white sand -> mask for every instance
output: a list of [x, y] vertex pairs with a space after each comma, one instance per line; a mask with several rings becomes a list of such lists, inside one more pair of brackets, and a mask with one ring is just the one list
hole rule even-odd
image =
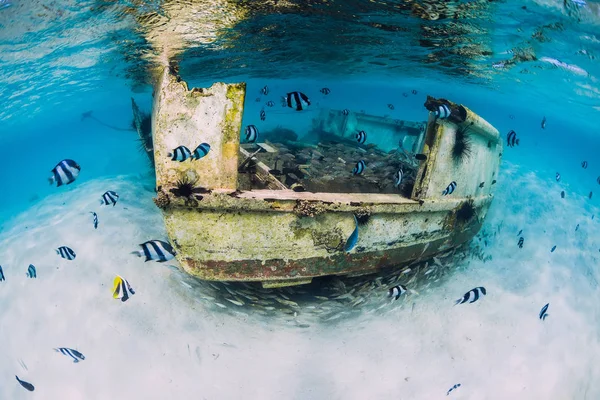
[[[216, 307], [206, 297], [205, 286], [199, 285], [177, 270], [130, 255], [143, 240], [166, 238], [160, 214], [152, 202], [152, 181], [133, 176], [86, 182], [67, 192], [61, 189], [16, 219], [0, 235], [5, 282], [0, 282], [0, 341], [2, 349], [0, 399], [334, 399], [600, 399], [598, 272], [597, 220], [583, 210], [587, 198], [573, 196], [566, 202], [551, 190], [552, 179], [541, 179], [510, 166], [504, 168], [496, 199], [483, 230], [492, 232], [502, 220], [501, 231], [488, 239], [492, 261], [463, 263], [434, 290], [423, 290], [376, 311], [366, 307], [360, 315], [324, 323], [309, 317], [303, 308], [297, 318], [311, 327], [297, 327], [293, 317], [281, 313], [269, 318], [258, 316], [252, 309], [227, 304], [227, 310]], [[111, 289], [115, 273], [127, 278], [136, 292], [126, 304], [112, 298]], [[455, 300], [476, 286], [485, 286], [489, 294], [477, 303], [453, 306]], [[77, 364], [52, 350], [55, 346], [77, 348], [87, 359]], [[100, 194], [109, 189], [120, 193], [120, 202], [114, 207], [99, 206]], [[62, 260], [53, 250], [62, 245], [70, 246], [78, 255], [75, 261]], [[37, 386], [34, 393], [27, 392], [13, 379], [15, 374]], [[549, 317], [543, 322], [537, 318], [542, 305], [550, 302]], [[30, 262], [37, 267], [38, 279], [29, 279], [24, 275]], [[89, 212], [97, 211], [101, 225], [94, 231]], [[517, 247], [517, 233], [521, 228], [526, 241], [522, 250]], [[462, 386], [446, 397], [446, 391], [458, 382]]]

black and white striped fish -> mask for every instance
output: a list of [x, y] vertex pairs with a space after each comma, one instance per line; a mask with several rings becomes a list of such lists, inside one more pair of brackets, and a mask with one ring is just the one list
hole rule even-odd
[[393, 300], [398, 300], [400, 296], [406, 293], [407, 289], [404, 285], [398, 285], [389, 289], [388, 293], [388, 297], [393, 298], [395, 299]]
[[507, 145], [510, 147], [514, 147], [515, 145], [519, 145], [520, 140], [518, 138], [517, 140], [517, 135], [515, 131], [511, 129], [507, 135]]
[[94, 212], [89, 212], [93, 214], [93, 225], [96, 230], [98, 226], [98, 217], [96, 213]]
[[172, 153], [168, 153], [167, 156], [173, 161], [177, 161], [182, 162], [190, 158], [192, 154], [191, 150], [185, 146], [180, 146], [175, 149], [174, 149]]
[[80, 165], [76, 162], [72, 160], [68, 159], [64, 159], [57, 164], [51, 171], [53, 175], [49, 178], [48, 178], [50, 185], [54, 184], [56, 182], [58, 187], [63, 185], [67, 185], [75, 181], [79, 174], [81, 169]]
[[360, 130], [355, 136], [358, 143], [363, 144], [364, 144], [367, 138], [367, 135], [365, 131], [364, 130]]
[[266, 112], [263, 110], [261, 110], [260, 113], [260, 119], [261, 121], [265, 121], [266, 117]]
[[394, 177], [395, 187], [399, 187], [402, 182], [404, 174], [402, 169], [400, 169], [395, 173]]
[[265, 104], [269, 107], [273, 107], [275, 106], [275, 102], [271, 100], [269, 101]]
[[588, 165], [588, 162], [587, 161], [583, 161], [582, 164], [581, 163], [583, 169], [587, 169]]
[[114, 278], [113, 287], [113, 299], [121, 299], [122, 303], [128, 300], [130, 296], [135, 294], [135, 292], [127, 280], [118, 275]]
[[414, 95], [417, 95], [418, 91], [417, 93], [417, 90], [413, 89], [412, 91], [411, 89], [411, 93]]
[[76, 350], [68, 348], [64, 348], [62, 347], [60, 348], [54, 348], [55, 351], [60, 353], [66, 356], [68, 356], [72, 357], [73, 361], [73, 363], [77, 363], [83, 360], [85, 360], [85, 356], [81, 353]]
[[557, 182], [560, 181], [561, 177], [560, 173], [557, 172], [556, 175], [556, 180]]
[[295, 92], [291, 92], [286, 95], [283, 99], [284, 106], [286, 106], [290, 108], [294, 108], [295, 110], [300, 111], [311, 105], [309, 98], [303, 93], [296, 91]]
[[451, 194], [453, 193], [457, 186], [457, 183], [454, 181], [452, 181], [442, 193], [442, 195], [446, 195]]
[[31, 383], [21, 380], [17, 375], [16, 378], [20, 385], [26, 389], [27, 390], [33, 392], [35, 389], [34, 385], [31, 384]]
[[320, 91], [320, 93], [324, 94], [325, 95], [331, 94], [329, 93], [331, 92], [330, 89], [325, 87], [326, 88], [322, 88]]
[[247, 144], [248, 143], [254, 143], [258, 139], [259, 133], [258, 128], [254, 125], [248, 125], [245, 130], [245, 135]]
[[362, 160], [360, 160], [356, 165], [352, 171], [353, 175], [360, 175], [364, 171], [365, 167], [366, 166], [364, 161]]
[[169, 243], [159, 240], [151, 240], [141, 244], [142, 250], [132, 252], [132, 254], [138, 255], [138, 257], [146, 257], [146, 261], [154, 260], [160, 262], [165, 262], [175, 257], [175, 251]]
[[524, 243], [524, 238], [522, 237], [520, 237], [518, 243], [518, 247], [521, 248], [523, 247]]
[[342, 109], [342, 113], [344, 116], [348, 116], [350, 111], [348, 109], [344, 109], [343, 111]]
[[100, 204], [107, 205], [112, 204], [114, 208], [119, 198], [119, 196], [116, 192], [112, 191], [106, 191], [102, 196], [101, 201], [100, 199]]
[[269, 93], [269, 89], [267, 85], [265, 85], [260, 91], [261, 94], [264, 95], [268, 95]]
[[435, 117], [441, 119], [445, 119], [447, 118], [451, 115], [451, 111], [448, 105], [444, 104], [441, 104], [434, 112]]
[[72, 260], [76, 258], [76, 255], [74, 251], [70, 248], [66, 246], [62, 246], [57, 249], [56, 248], [56, 253], [62, 257], [63, 258], [68, 260]]
[[204, 157], [209, 153], [210, 149], [210, 145], [207, 143], [201, 143], [194, 151], [192, 155], [192, 159], [197, 160], [198, 160]]
[[5, 278], [3, 270], [1, 266], [0, 267], [0, 281], [5, 281]]
[[394, 105], [390, 103], [391, 104], [387, 104], [387, 106], [390, 110], [394, 110], [395, 109]]
[[462, 304], [468, 301], [470, 302], [468, 303], [473, 303], [477, 301], [482, 296], [486, 295], [486, 289], [483, 287], [478, 287], [471, 290], [466, 293], [460, 298], [455, 301], [455, 305]]
[[540, 318], [543, 322], [545, 319], [549, 314], [547, 312], [547, 311], [549, 307], [549, 303], [548, 303], [544, 306], [543, 306], [539, 314], [539, 320]]
[[36, 269], [34, 265], [30, 264], [27, 271], [27, 276], [30, 278], [37, 278], [37, 276]]
[[454, 386], [447, 391], [447, 396], [454, 390], [460, 387], [462, 385], [459, 383], [454, 385], [452, 385]]

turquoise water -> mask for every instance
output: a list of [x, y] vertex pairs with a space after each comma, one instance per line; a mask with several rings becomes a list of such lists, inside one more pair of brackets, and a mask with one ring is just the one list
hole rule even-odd
[[[599, 3], [589, 1], [584, 5], [561, 1], [451, 2], [334, 1], [286, 2], [215, 1], [211, 2], [65, 1], [44, 2], [0, 0], [0, 155], [4, 163], [0, 201], [0, 262], [7, 280], [0, 282], [0, 399], [108, 399], [116, 395], [136, 399], [226, 399], [244, 396], [253, 399], [384, 399], [432, 399], [444, 397], [453, 384], [462, 384], [447, 395], [449, 399], [600, 399], [600, 341], [598, 202], [600, 196], [598, 150], [600, 22]], [[321, 108], [333, 108], [414, 121], [426, 120], [425, 97], [431, 95], [466, 105], [506, 135], [511, 128], [519, 133], [521, 145], [504, 150], [494, 201], [480, 234], [465, 248], [443, 261], [438, 282], [413, 288], [399, 301], [389, 302], [384, 284], [395, 278], [394, 272], [362, 278], [326, 281], [323, 286], [266, 293], [298, 304], [294, 306], [277, 301], [261, 308], [247, 298], [241, 306], [231, 302], [230, 290], [245, 290], [250, 297], [265, 295], [261, 291], [193, 280], [171, 263], [146, 262], [130, 254], [146, 239], [167, 239], [161, 215], [154, 203], [154, 175], [131, 127], [131, 97], [148, 113], [152, 105], [152, 85], [165, 59], [178, 61], [182, 78], [191, 86], [206, 87], [217, 81], [248, 83], [244, 119], [265, 131], [280, 125], [304, 134]], [[83, 168], [75, 183], [58, 188], [47, 184], [51, 169], [63, 158], [75, 159]], [[302, 90], [314, 102], [304, 114], [281, 109], [278, 98], [291, 90]], [[125, 304], [110, 297], [114, 275], [126, 277], [137, 293]], [[455, 308], [452, 303], [469, 289], [484, 285], [488, 296], [473, 304]], [[265, 84], [276, 104], [263, 122], [257, 117], [265, 104], [254, 101]], [[51, 349], [59, 347], [78, 349], [87, 359], [77, 363]], [[120, 194], [116, 207], [100, 207], [100, 196], [109, 189]], [[66, 244], [78, 253], [75, 261], [60, 259], [54, 250]], [[343, 295], [360, 284], [368, 287], [360, 304]], [[34, 384], [35, 392], [27, 392], [13, 376]], [[37, 267], [37, 280], [25, 277], [29, 263]], [[549, 317], [541, 322], [537, 313], [549, 302]], [[98, 213], [100, 227], [93, 229], [90, 210]], [[517, 245], [519, 230], [526, 241], [520, 250]], [[323, 86], [332, 90], [328, 96], [318, 93]], [[95, 118], [81, 118], [89, 110]]]

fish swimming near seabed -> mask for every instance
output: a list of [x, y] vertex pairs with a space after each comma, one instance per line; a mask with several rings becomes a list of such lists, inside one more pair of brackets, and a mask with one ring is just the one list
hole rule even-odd
[[85, 360], [85, 356], [81, 353], [76, 350], [68, 348], [61, 347], [59, 348], [54, 348], [54, 351], [58, 352], [66, 356], [68, 356], [72, 357], [73, 361], [73, 363], [77, 363], [83, 360]]
[[258, 128], [254, 125], [248, 125], [245, 130], [245, 135], [247, 144], [248, 143], [254, 143], [258, 139], [259, 133]]
[[344, 116], [348, 116], [350, 111], [348, 109], [344, 109], [342, 112], [342, 113]]
[[357, 221], [356, 215], [353, 215], [355, 223], [355, 229], [347, 240], [344, 249], [345, 252], [350, 252], [356, 245], [359, 237], [358, 220]]
[[360, 130], [355, 136], [358, 143], [363, 144], [366, 142], [367, 136], [366, 132], [364, 130]]
[[63, 258], [69, 260], [74, 260], [76, 257], [76, 253], [70, 248], [66, 246], [62, 246], [57, 249], [56, 248], [56, 253], [62, 257]]
[[459, 383], [454, 385], [452, 385], [454, 386], [447, 391], [447, 396], [454, 390], [460, 387], [462, 385]]
[[556, 175], [556, 180], [557, 182], [560, 181], [561, 177], [560, 173], [557, 172]]
[[443, 196], [450, 194], [452, 194], [456, 188], [457, 184], [455, 181], [452, 181], [442, 193]]
[[17, 376], [16, 375], [16, 379], [22, 387], [23, 387], [27, 390], [33, 392], [35, 389], [34, 385], [33, 385], [30, 383], [22, 380]]
[[107, 205], [112, 204], [114, 208], [119, 198], [119, 196], [116, 192], [112, 191], [106, 191], [102, 196], [101, 201], [100, 199], [100, 204], [105, 205]]
[[407, 290], [406, 286], [402, 285], [398, 285], [393, 287], [388, 290], [388, 297], [394, 298], [394, 300], [398, 300], [401, 295], [406, 294]]
[[365, 169], [366, 165], [364, 161], [365, 160], [359, 160], [356, 165], [353, 169], [352, 171], [353, 175], [360, 175]]
[[394, 178], [394, 185], [395, 187], [399, 187], [401, 184], [403, 179], [404, 173], [402, 169], [400, 169], [395, 173]]
[[524, 242], [524, 238], [522, 237], [520, 237], [518, 243], [518, 247], [521, 248], [523, 247]]
[[455, 305], [462, 304], [468, 301], [470, 302], [468, 303], [473, 303], [477, 301], [481, 297], [486, 295], [487, 293], [485, 288], [483, 287], [477, 287], [465, 293], [462, 298], [460, 298], [455, 301]]
[[48, 178], [50, 185], [56, 183], [58, 188], [63, 185], [68, 185], [75, 181], [79, 174], [81, 170], [80, 165], [76, 162], [72, 160], [68, 159], [64, 159], [57, 164], [51, 171], [53, 175], [49, 178]]
[[181, 145], [174, 149], [172, 153], [171, 152], [167, 154], [167, 158], [168, 157], [173, 161], [177, 161], [182, 162], [187, 160], [191, 157], [192, 153], [190, 149], [185, 146]]
[[36, 269], [34, 265], [30, 264], [27, 271], [27, 275], [28, 277], [34, 279], [32, 278], [37, 278], [37, 276]]
[[132, 252], [131, 254], [137, 255], [139, 257], [146, 257], [145, 262], [153, 260], [159, 262], [164, 262], [170, 260], [174, 258], [176, 253], [170, 244], [166, 242], [159, 240], [151, 240], [140, 244], [142, 250]]
[[114, 299], [121, 299], [122, 303], [128, 300], [130, 296], [135, 294], [135, 292], [127, 280], [118, 275], [117, 275], [113, 282], [113, 291], [112, 289]]
[[549, 303], [548, 303], [544, 306], [543, 306], [539, 314], [539, 320], [540, 318], [543, 322], [549, 314], [548, 315], [547, 311], [549, 307]]
[[309, 98], [305, 94], [301, 92], [296, 91], [294, 92], [287, 93], [285, 97], [283, 97], [283, 105], [296, 110], [296, 111], [300, 111], [305, 109], [311, 104]]
[[265, 121], [266, 117], [266, 112], [263, 110], [261, 110], [260, 113], [260, 119], [261, 121]]
[[2, 268], [0, 265], [0, 282], [3, 281], [5, 281], [5, 276]]
[[93, 223], [94, 229], [97, 229], [98, 225], [98, 217], [96, 213], [94, 212], [89, 212], [93, 214]]
[[211, 146], [207, 143], [201, 143], [201, 144], [197, 146], [192, 155], [192, 159], [195, 160], [199, 160], [204, 157], [208, 154], [211, 148]]

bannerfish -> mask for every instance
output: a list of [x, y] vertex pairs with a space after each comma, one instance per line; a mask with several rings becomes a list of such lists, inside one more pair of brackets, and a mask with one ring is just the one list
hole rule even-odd
[[102, 196], [101, 201], [100, 199], [100, 204], [105, 205], [107, 205], [112, 204], [114, 208], [119, 198], [119, 196], [116, 192], [112, 191], [106, 191]]
[[275, 102], [271, 100], [272, 101], [269, 101], [265, 104], [269, 107], [273, 107], [275, 106]]
[[5, 278], [2, 267], [0, 265], [0, 282], [3, 281], [5, 281]]
[[587, 161], [583, 161], [582, 164], [581, 163], [583, 169], [587, 169], [588, 165], [588, 162]]
[[539, 314], [539, 317], [543, 322], [548, 315], [549, 315], [547, 312], [549, 305], [549, 303], [548, 303], [544, 306], [543, 306]]
[[395, 109], [394, 105], [390, 103], [391, 104], [387, 104], [387, 106], [390, 110], [394, 110]]
[[260, 91], [261, 94], [264, 95], [268, 95], [269, 93], [269, 89], [267, 85], [265, 85]]
[[261, 121], [265, 121], [266, 117], [266, 112], [263, 110], [261, 110], [260, 113], [260, 119]]
[[60, 348], [54, 348], [54, 351], [58, 352], [66, 356], [69, 356], [73, 358], [73, 363], [77, 363], [83, 360], [85, 360], [85, 356], [76, 350], [68, 348], [64, 348], [62, 347]]
[[300, 111], [311, 105], [309, 98], [303, 93], [296, 91], [295, 92], [291, 92], [286, 95], [283, 99], [284, 106], [291, 108], [293, 108], [297, 111]]
[[17, 375], [16, 378], [20, 385], [26, 389], [26, 390], [31, 391], [31, 392], [35, 390], [35, 387], [31, 383], [21, 380]]
[[455, 305], [462, 304], [468, 301], [470, 302], [468, 303], [473, 303], [477, 301], [481, 296], [485, 296], [487, 293], [486, 294], [486, 289], [483, 287], [477, 287], [473, 289], [472, 289], [466, 293], [460, 298], [455, 301]]
[[67, 185], [75, 181], [79, 174], [81, 169], [80, 165], [76, 162], [70, 159], [66, 159], [59, 162], [51, 171], [53, 175], [48, 179], [50, 184], [51, 185], [56, 182], [58, 187], [63, 185]]
[[365, 167], [366, 166], [364, 161], [363, 160], [359, 160], [356, 165], [353, 169], [352, 171], [353, 175], [360, 175], [364, 171]]
[[96, 230], [98, 226], [98, 217], [96, 213], [94, 212], [89, 212], [93, 214], [93, 225]]
[[513, 130], [511, 130], [507, 135], [507, 143], [509, 147], [514, 147], [515, 145], [519, 145], [520, 140], [518, 138], [517, 140], [517, 135], [515, 131]]
[[451, 194], [453, 193], [457, 185], [455, 181], [452, 181], [442, 193], [442, 195], [446, 195]]
[[248, 125], [245, 130], [246, 142], [249, 143], [253, 143], [258, 139], [259, 133], [259, 132], [255, 125]]
[[36, 269], [34, 265], [30, 264], [27, 271], [27, 276], [30, 278], [37, 278], [37, 276]]
[[355, 222], [355, 229], [347, 240], [344, 249], [345, 252], [349, 252], [354, 248], [357, 243], [359, 235], [358, 226], [358, 221], [355, 215], [353, 215]]
[[325, 94], [323, 95], [327, 95], [331, 93], [330, 89], [325, 87], [325, 88], [320, 89], [320, 93]]
[[416, 92], [418, 91], [413, 89], [411, 92], [413, 95], [417, 95], [418, 92]]
[[185, 146], [178, 146], [178, 147], [174, 149], [172, 153], [168, 153], [167, 156], [173, 161], [177, 161], [182, 162], [190, 158], [192, 153], [190, 149]]
[[132, 252], [131, 254], [135, 254], [139, 257], [145, 256], [146, 258], [145, 262], [152, 260], [160, 262], [164, 262], [169, 260], [175, 257], [175, 251], [169, 243], [159, 240], [151, 240], [140, 244], [142, 250]]
[[551, 250], [551, 252], [554, 252], [555, 251], [557, 246], [555, 245], [554, 245]]
[[388, 293], [388, 297], [392, 297], [395, 299], [393, 300], [398, 300], [400, 296], [406, 293], [407, 292], [407, 288], [403, 285], [398, 285], [389, 289]]
[[400, 169], [395, 173], [394, 178], [395, 184], [394, 182], [395, 187], [399, 187], [402, 182], [404, 174], [402, 169]]
[[561, 177], [560, 173], [557, 172], [556, 175], [556, 180], [557, 182], [560, 181]]
[[448, 390], [447, 395], [447, 397], [450, 393], [451, 392], [461, 386], [461, 385], [459, 382], [457, 385], [456, 383], [453, 387]]
[[194, 151], [192, 155], [193, 160], [198, 160], [206, 156], [209, 152], [211, 147], [208, 143], [201, 143]]
[[561, 191], [561, 198], [565, 198], [565, 192], [563, 191]]
[[365, 131], [363, 130], [360, 131], [355, 135], [357, 142], [361, 144], [364, 144], [367, 138], [367, 135]]
[[545, 129], [546, 125], [546, 117], [544, 116], [542, 121], [541, 124], [542, 129]]
[[56, 248], [56, 253], [62, 257], [63, 258], [68, 260], [72, 260], [76, 258], [76, 255], [74, 251], [70, 248], [66, 246], [62, 246], [57, 249]]
[[135, 294], [135, 292], [127, 280], [118, 275], [114, 278], [113, 287], [113, 299], [121, 299], [122, 303], [128, 300], [130, 296]]
[[[348, 109], [344, 109], [342, 112], [342, 113], [344, 116], [348, 116], [349, 115], [349, 111]], [[599, 178], [600, 180], [600, 177]]]
[[522, 237], [520, 237], [518, 243], [518, 247], [521, 248], [523, 247], [524, 242], [524, 238]]
[[445, 119], [447, 118], [451, 115], [451, 111], [448, 105], [444, 104], [441, 104], [434, 112], [435, 117], [441, 119]]

